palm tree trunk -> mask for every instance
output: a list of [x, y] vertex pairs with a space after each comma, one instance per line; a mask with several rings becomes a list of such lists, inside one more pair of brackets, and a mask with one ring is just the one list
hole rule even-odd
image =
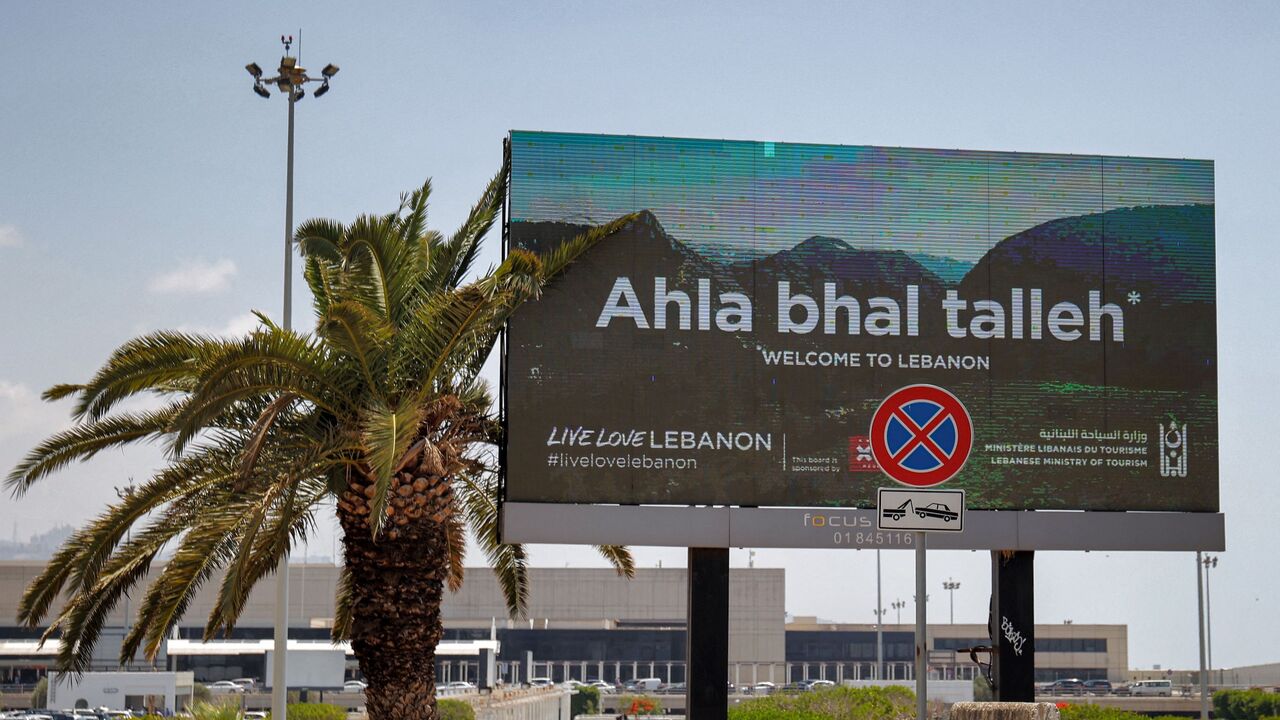
[[441, 607], [443, 583], [447, 566], [447, 542], [444, 525], [426, 517], [398, 528], [396, 533], [384, 533], [377, 541], [371, 539], [368, 526], [359, 516], [340, 512], [344, 533], [344, 551], [351, 582], [352, 619], [351, 643], [367, 684], [366, 699], [369, 720], [436, 720], [435, 648], [442, 636]]

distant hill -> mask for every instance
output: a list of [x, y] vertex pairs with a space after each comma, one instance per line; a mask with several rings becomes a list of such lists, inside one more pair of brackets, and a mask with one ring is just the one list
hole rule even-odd
[[788, 280], [814, 287], [823, 282], [842, 282], [856, 285], [864, 289], [899, 288], [908, 284], [916, 284], [926, 288], [938, 288], [944, 284], [936, 274], [902, 251], [855, 248], [843, 240], [819, 235], [809, 238], [795, 246], [757, 260], [740, 262], [733, 265], [734, 271], [740, 278], [751, 273], [761, 274], [775, 280]]
[[945, 256], [934, 255], [926, 253], [910, 253], [909, 257], [931, 271], [947, 284], [952, 285], [958, 284], [973, 266], [973, 264]]
[[991, 298], [1008, 305], [1011, 287], [1043, 289], [1045, 310], [1063, 299], [1086, 308], [1088, 290], [1101, 290], [1103, 302], [1117, 304], [1125, 314], [1125, 342], [1106, 342], [1105, 354], [1095, 341], [1056, 342], [1057, 353], [1026, 353], [1016, 341], [991, 344], [992, 366], [1013, 376], [1049, 377], [1101, 385], [1111, 384], [1154, 387], [1185, 387], [1188, 382], [1213, 384], [1216, 371], [1215, 344], [1214, 209], [1212, 205], [1134, 207], [1050, 221], [1011, 236], [997, 243], [966, 275], [959, 285], [960, 296], [968, 300]]

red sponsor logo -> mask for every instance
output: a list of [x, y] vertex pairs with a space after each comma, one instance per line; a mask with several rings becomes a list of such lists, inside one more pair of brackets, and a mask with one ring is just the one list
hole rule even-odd
[[871, 442], [869, 436], [862, 435], [849, 437], [849, 472], [877, 472], [881, 469], [873, 457]]

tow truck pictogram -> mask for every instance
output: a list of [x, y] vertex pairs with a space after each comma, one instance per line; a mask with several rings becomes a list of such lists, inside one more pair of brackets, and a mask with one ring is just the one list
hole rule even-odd
[[956, 519], [960, 516], [943, 503], [932, 503], [922, 508], [915, 508], [911, 500], [909, 499], [896, 508], [886, 508], [882, 510], [883, 517], [895, 520], [899, 520], [908, 513], [913, 512], [921, 519], [932, 517], [948, 522]]

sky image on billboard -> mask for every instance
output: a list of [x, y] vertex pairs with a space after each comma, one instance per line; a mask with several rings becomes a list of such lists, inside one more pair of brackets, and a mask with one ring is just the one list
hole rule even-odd
[[[527, 502], [874, 507], [877, 488], [891, 483], [872, 456], [871, 419], [884, 397], [909, 384], [934, 384], [959, 399], [972, 422], [972, 453], [945, 487], [965, 489], [971, 509], [1218, 510], [1218, 482], [1213, 165], [1210, 161], [520, 132], [510, 134], [509, 246], [542, 251], [597, 226], [634, 213], [633, 219], [590, 251], [536, 301], [520, 309], [509, 324], [504, 384], [507, 417], [506, 498]], [[925, 402], [903, 408], [906, 419], [887, 426], [904, 465], [924, 473], [945, 462], [956, 426]]]

